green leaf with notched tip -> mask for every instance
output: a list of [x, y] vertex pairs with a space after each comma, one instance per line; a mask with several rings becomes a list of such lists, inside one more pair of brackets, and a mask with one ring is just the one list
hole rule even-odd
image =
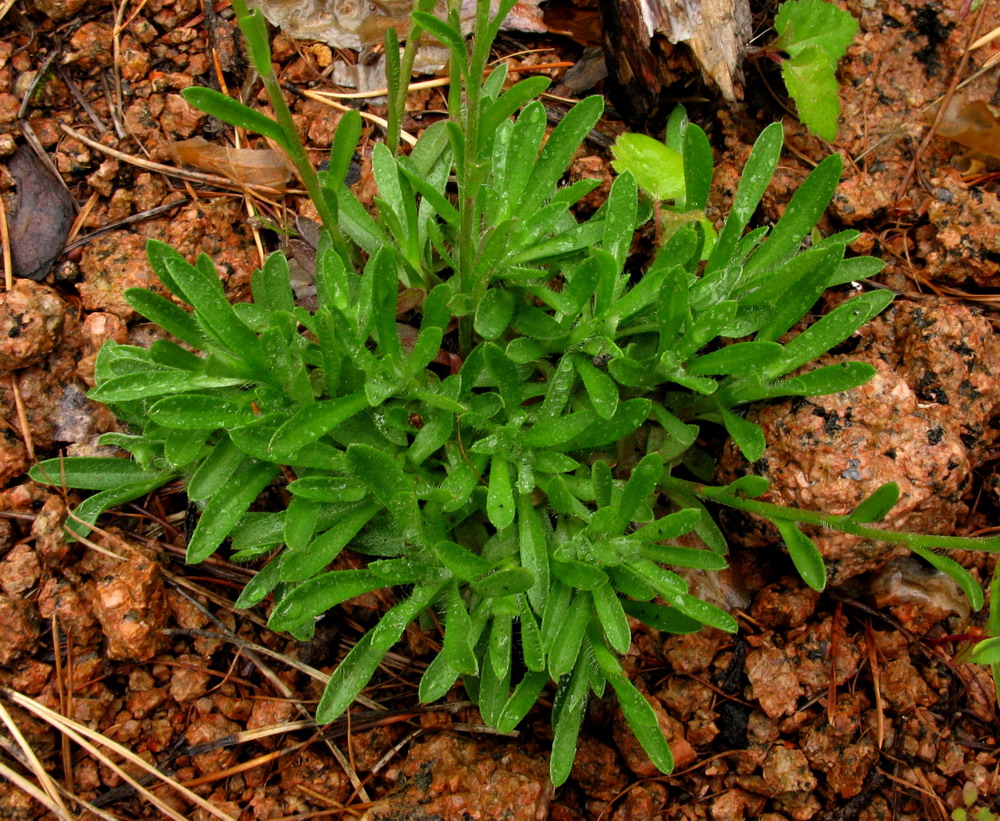
[[673, 199], [684, 196], [685, 190], [684, 164], [682, 155], [654, 138], [641, 134], [621, 134], [612, 147], [613, 160], [612, 165], [619, 174], [630, 171], [641, 188], [657, 200]]
[[839, 99], [839, 88], [835, 73], [835, 66], [831, 64], [828, 56], [820, 47], [808, 47], [781, 64], [782, 74], [788, 92], [795, 100], [800, 120], [815, 134], [829, 141], [836, 140], [840, 112]]
[[859, 26], [858, 22], [852, 15], [826, 0], [787, 0], [780, 6], [775, 18], [775, 29], [779, 36], [772, 47], [785, 51], [793, 56], [811, 48], [819, 48], [834, 66], [844, 55], [857, 33]]

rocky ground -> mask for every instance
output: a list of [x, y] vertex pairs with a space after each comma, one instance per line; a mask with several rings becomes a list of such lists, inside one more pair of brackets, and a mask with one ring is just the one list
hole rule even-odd
[[[0, 294], [0, 715], [0, 818], [137, 818], [593, 819], [944, 820], [966, 799], [1000, 813], [1000, 733], [994, 684], [987, 670], [962, 662], [985, 623], [948, 581], [895, 550], [833, 534], [817, 534], [835, 584], [821, 596], [801, 584], [773, 535], [749, 520], [728, 520], [734, 572], [697, 582], [702, 594], [735, 609], [743, 629], [735, 637], [709, 630], [690, 636], [665, 636], [637, 625], [627, 668], [672, 740], [676, 771], [660, 776], [626, 729], [613, 699], [592, 702], [572, 780], [555, 792], [547, 780], [550, 704], [542, 702], [514, 737], [497, 736], [456, 690], [443, 705], [417, 706], [416, 681], [437, 647], [433, 637], [410, 631], [347, 721], [317, 729], [309, 715], [330, 669], [389, 602], [365, 595], [326, 617], [307, 645], [267, 631], [262, 610], [234, 611], [231, 604], [253, 570], [218, 559], [190, 568], [181, 561], [190, 519], [181, 487], [170, 487], [105, 519], [91, 542], [66, 543], [62, 529], [73, 498], [29, 482], [23, 474], [38, 457], [96, 453], [95, 437], [118, 424], [104, 408], [86, 400], [96, 353], [106, 339], [146, 345], [157, 336], [121, 298], [126, 287], [159, 287], [143, 256], [149, 236], [213, 258], [234, 301], [247, 298], [249, 274], [281, 239], [272, 228], [313, 212], [301, 194], [285, 189], [282, 168], [188, 167], [206, 149], [175, 144], [193, 137], [231, 145], [232, 134], [187, 105], [178, 92], [193, 83], [239, 90], [246, 75], [228, 5], [168, 0], [114, 6], [100, 0], [39, 0], [8, 5], [0, 26], [0, 181], [15, 270]], [[1000, 105], [996, 40], [968, 54], [966, 45], [1000, 25], [997, 3], [845, 0], [862, 29], [840, 70], [843, 117], [835, 149], [845, 156], [845, 177], [822, 230], [859, 229], [853, 251], [880, 255], [889, 265], [878, 281], [901, 297], [838, 355], [873, 362], [878, 375], [857, 392], [755, 408], [770, 444], [763, 460], [747, 466], [730, 447], [720, 452], [720, 478], [752, 469], [772, 479], [772, 499], [842, 513], [884, 481], [897, 481], [904, 492], [892, 525], [946, 535], [994, 531], [1000, 485], [995, 472], [1000, 407], [998, 125], [987, 104]], [[775, 67], [764, 57], [748, 63], [743, 103], [729, 107], [699, 83], [682, 51], [667, 49], [677, 87], [716, 148], [717, 170], [710, 218], [723, 215], [752, 141], [764, 124], [783, 118], [787, 149], [758, 219], [775, 220], [795, 187], [832, 146], [808, 135], [786, 109]], [[541, 71], [563, 80], [562, 93], [587, 94], [596, 80], [566, 78], [567, 67], [589, 68], [600, 36], [592, 1], [576, 0], [545, 10], [552, 33], [506, 34], [496, 54], [520, 72]], [[340, 112], [302, 91], [329, 88], [353, 53], [277, 34], [273, 48], [303, 135], [319, 163], [330, 143]], [[418, 131], [444, 106], [438, 88], [414, 93], [407, 130]], [[605, 150], [595, 143], [578, 156], [571, 175], [610, 178]], [[378, 127], [369, 128], [359, 153], [359, 192], [375, 193], [367, 158]], [[956, 85], [956, 103], [944, 116], [929, 140], [930, 105]], [[986, 555], [955, 557], [986, 585], [995, 562]], [[610, 137], [624, 128], [611, 112], [599, 128]], [[774, 9], [760, 4], [755, 22], [763, 32]], [[360, 104], [366, 113], [383, 114], [377, 99]]]

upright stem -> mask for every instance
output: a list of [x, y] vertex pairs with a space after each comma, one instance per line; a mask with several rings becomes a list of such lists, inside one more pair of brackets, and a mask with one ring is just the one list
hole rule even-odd
[[[473, 313], [484, 292], [486, 283], [481, 283], [475, 275], [477, 256], [477, 241], [480, 234], [479, 193], [484, 181], [480, 155], [480, 123], [483, 77], [491, 44], [485, 36], [489, 23], [490, 0], [477, 0], [476, 20], [468, 58], [463, 111], [460, 120], [464, 133], [463, 178], [458, 179], [460, 195], [460, 229], [458, 255], [460, 292], [469, 300], [469, 308]], [[466, 356], [472, 348], [472, 315], [467, 314], [459, 319], [459, 343], [461, 355]]]
[[266, 25], [258, 10], [250, 11], [244, 0], [233, 0], [233, 6], [240, 26], [246, 38], [253, 66], [262, 79], [277, 120], [284, 134], [284, 147], [317, 210], [324, 228], [329, 233], [335, 250], [344, 260], [346, 264], [350, 264], [348, 247], [339, 226], [336, 199], [332, 196], [328, 198], [308, 157], [283, 94], [280, 84], [271, 64], [270, 51], [266, 30]]
[[348, 258], [347, 246], [339, 225], [336, 203], [334, 199], [326, 197], [315, 170], [299, 137], [291, 112], [286, 103], [277, 77], [273, 71], [261, 77], [278, 121], [287, 139], [286, 151], [318, 212], [323, 226], [330, 234], [335, 250], [346, 262]]
[[[388, 121], [386, 132], [386, 143], [395, 155], [399, 156], [401, 145], [400, 140], [408, 90], [419, 42], [424, 29], [412, 21], [403, 52], [397, 86], [390, 90]], [[430, 12], [434, 4], [434, 0], [417, 0], [416, 9], [423, 12]]]

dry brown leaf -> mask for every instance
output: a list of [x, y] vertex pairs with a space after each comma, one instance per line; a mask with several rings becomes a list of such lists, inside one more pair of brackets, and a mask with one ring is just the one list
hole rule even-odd
[[167, 148], [172, 159], [179, 165], [189, 165], [204, 171], [222, 174], [235, 182], [247, 185], [268, 186], [283, 192], [291, 176], [291, 170], [285, 158], [280, 152], [270, 149], [236, 149], [210, 142], [200, 137], [169, 143]]
[[[937, 130], [938, 135], [949, 139], [975, 151], [1000, 160], [1000, 120], [988, 104], [980, 99], [962, 105], [961, 101], [953, 101], [942, 118]], [[937, 112], [932, 110], [928, 114], [932, 121]]]

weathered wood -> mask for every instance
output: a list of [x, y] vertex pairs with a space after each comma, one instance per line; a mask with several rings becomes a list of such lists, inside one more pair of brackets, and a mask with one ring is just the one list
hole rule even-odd
[[745, 47], [751, 32], [751, 20], [748, 0], [599, 0], [606, 58], [609, 72], [609, 89], [617, 107], [631, 123], [643, 122], [654, 110], [662, 88], [678, 79], [666, 69], [663, 55], [654, 44], [654, 36], [660, 36], [674, 44], [685, 43], [699, 66], [706, 81], [717, 87], [725, 99], [733, 101], [739, 98], [738, 83], [742, 78], [741, 66]]

